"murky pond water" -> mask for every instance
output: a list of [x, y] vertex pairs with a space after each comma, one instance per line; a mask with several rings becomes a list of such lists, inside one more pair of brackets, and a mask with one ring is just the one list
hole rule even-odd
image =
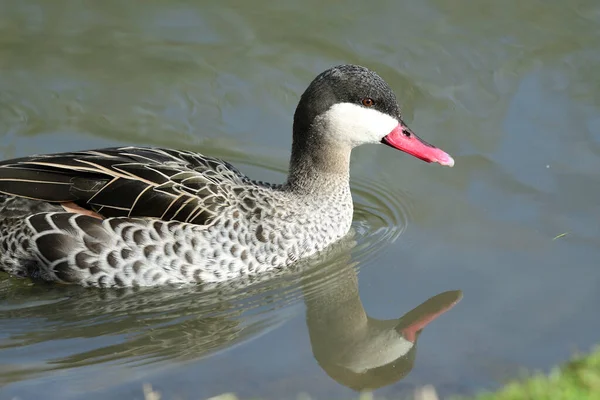
[[[497, 386], [522, 368], [547, 368], [598, 341], [600, 288], [600, 4], [593, 0], [504, 2], [431, 0], [372, 2], [306, 2], [63, 1], [0, 1], [0, 157], [128, 144], [153, 145], [194, 150], [231, 160], [253, 178], [283, 181], [291, 142], [291, 120], [298, 97], [315, 75], [335, 63], [361, 63], [378, 71], [398, 93], [407, 121], [418, 134], [455, 156], [454, 169], [428, 165], [384, 146], [366, 146], [353, 151], [352, 183], [356, 204], [353, 238], [341, 244], [334, 255], [299, 272], [255, 284], [249, 290], [239, 287], [102, 291], [30, 283], [0, 276], [0, 399], [142, 398], [142, 383], [149, 382], [167, 398], [196, 399], [231, 391], [246, 397], [289, 399], [304, 391], [318, 398], [349, 398], [356, 388], [376, 386], [378, 395], [395, 396], [432, 382], [441, 394], [466, 393]], [[415, 329], [429, 322], [416, 346]]]

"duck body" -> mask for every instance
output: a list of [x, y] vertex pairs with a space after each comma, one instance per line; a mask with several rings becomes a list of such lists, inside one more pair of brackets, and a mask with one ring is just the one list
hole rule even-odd
[[447, 154], [419, 139], [403, 122], [393, 92], [379, 76], [361, 66], [337, 66], [319, 75], [302, 95], [295, 114], [289, 175], [286, 183], [274, 184], [252, 180], [227, 162], [188, 151], [140, 147], [125, 147], [26, 157], [0, 162], [0, 269], [13, 275], [93, 287], [124, 287], [190, 283], [217, 282], [287, 267], [322, 250], [348, 233], [352, 222], [353, 206], [349, 183], [350, 151], [362, 143], [384, 143], [427, 161], [452, 166], [454, 162]]
[[[31, 191], [46, 201], [6, 195], [0, 196], [0, 232], [2, 253], [0, 259], [3, 269], [14, 274], [38, 277], [46, 280], [100, 287], [172, 284], [196, 282], [217, 282], [285, 266], [315, 253], [347, 233], [350, 227], [353, 209], [349, 187], [343, 186], [322, 196], [295, 193], [285, 185], [276, 185], [250, 180], [228, 163], [194, 153], [152, 148], [126, 147], [28, 158], [1, 165], [5, 179], [26, 169], [29, 176], [44, 175], [42, 187], [24, 184], [21, 195], [28, 196]], [[87, 215], [77, 212], [66, 212], [62, 205], [70, 203], [93, 212]], [[12, 182], [3, 180], [0, 189]]]

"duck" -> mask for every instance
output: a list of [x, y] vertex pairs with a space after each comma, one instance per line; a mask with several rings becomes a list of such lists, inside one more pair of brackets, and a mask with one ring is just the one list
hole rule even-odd
[[250, 178], [226, 161], [191, 151], [152, 147], [128, 146], [29, 156], [0, 162], [0, 270], [13, 276], [58, 283], [104, 288], [215, 283], [277, 271], [284, 271], [297, 262], [317, 254], [346, 235], [351, 229], [353, 207], [349, 179], [351, 149], [366, 144], [383, 144], [427, 162], [452, 167], [455, 161], [449, 154], [419, 138], [403, 121], [396, 96], [388, 83], [373, 70], [359, 65], [345, 64], [331, 67], [314, 78], [300, 97], [293, 116], [291, 153], [287, 179], [281, 183], [269, 183]]

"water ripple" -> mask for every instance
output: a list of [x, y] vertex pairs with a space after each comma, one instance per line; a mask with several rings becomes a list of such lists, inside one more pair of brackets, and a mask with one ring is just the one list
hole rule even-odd
[[358, 236], [357, 250], [353, 257], [357, 261], [363, 262], [372, 259], [376, 253], [397, 240], [400, 235], [408, 228], [412, 215], [412, 207], [408, 194], [392, 188], [376, 181], [364, 178], [357, 178], [352, 181], [352, 188], [354, 197], [355, 209], [353, 226]]

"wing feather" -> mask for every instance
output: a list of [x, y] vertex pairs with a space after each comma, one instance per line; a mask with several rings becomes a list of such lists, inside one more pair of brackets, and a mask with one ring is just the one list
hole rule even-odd
[[136, 147], [123, 147], [28, 157], [0, 162], [0, 193], [51, 202], [74, 202], [82, 207], [96, 212], [106, 217], [123, 216], [156, 218], [201, 224], [208, 224], [225, 208], [237, 203], [240, 187], [255, 184], [229, 163], [192, 152], [155, 148]]

